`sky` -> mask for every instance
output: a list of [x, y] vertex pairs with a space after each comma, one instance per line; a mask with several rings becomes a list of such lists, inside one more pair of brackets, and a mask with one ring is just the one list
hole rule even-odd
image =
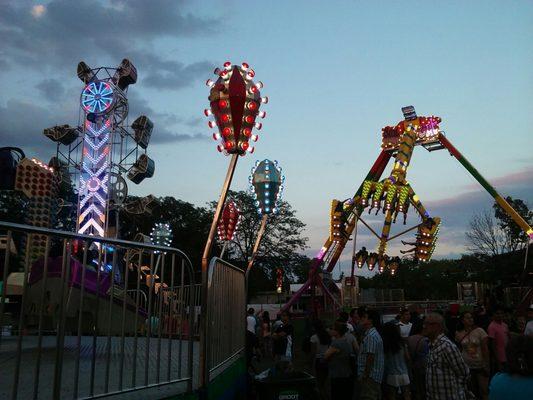
[[[419, 115], [436, 115], [442, 118], [441, 128], [450, 140], [502, 194], [520, 198], [533, 205], [533, 22], [533, 2], [464, 1], [271, 1], [213, 1], [135, 0], [122, 1], [56, 0], [49, 1], [3, 0], [0, 7], [0, 146], [21, 146], [28, 155], [47, 160], [55, 153], [55, 145], [41, 133], [44, 128], [59, 124], [77, 125], [82, 82], [76, 77], [76, 65], [82, 60], [92, 67], [117, 65], [126, 57], [138, 67], [138, 82], [128, 89], [130, 119], [145, 113], [155, 124], [148, 153], [156, 163], [156, 175], [138, 185], [129, 182], [129, 193], [139, 195], [173, 196], [200, 206], [218, 198], [229, 160], [217, 151], [202, 110], [208, 106], [206, 81], [223, 62], [249, 63], [265, 86], [261, 92], [271, 100], [261, 108], [267, 112], [254, 154], [240, 157], [231, 189], [246, 191], [251, 168], [257, 159], [278, 160], [286, 177], [284, 196], [307, 226], [310, 257], [317, 253], [328, 235], [330, 199], [352, 197], [379, 153], [381, 128], [402, 120], [401, 106], [414, 105]], [[429, 212], [443, 220], [435, 257], [458, 257], [466, 248], [465, 233], [472, 215], [491, 208], [492, 199], [445, 150], [431, 153], [416, 147], [407, 177]], [[360, 227], [356, 245], [373, 248], [377, 244], [365, 229]], [[341, 257], [340, 269], [348, 270], [351, 247]], [[418, 223], [412, 214], [406, 224], [393, 227], [393, 233]], [[369, 223], [380, 230], [380, 217], [367, 216]], [[393, 254], [401, 245], [390, 245]]]

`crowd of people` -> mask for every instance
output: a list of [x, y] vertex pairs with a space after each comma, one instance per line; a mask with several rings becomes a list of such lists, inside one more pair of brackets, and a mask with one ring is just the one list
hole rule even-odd
[[[434, 312], [423, 315], [415, 310], [402, 309], [394, 319], [383, 324], [382, 316], [374, 310], [363, 307], [340, 313], [339, 318], [327, 326], [322, 320], [314, 320], [312, 331], [302, 349], [309, 354], [311, 366], [321, 399], [404, 399], [453, 400], [457, 399], [512, 400], [533, 399], [533, 305], [530, 305], [526, 319], [510, 319], [504, 308], [496, 307], [489, 313], [481, 305], [469, 311], [448, 310], [444, 313]], [[294, 330], [289, 313], [282, 313], [273, 324], [267, 311], [258, 318], [250, 308], [247, 318], [247, 354], [250, 366], [254, 357], [271, 354], [276, 361], [292, 362], [294, 355]]]

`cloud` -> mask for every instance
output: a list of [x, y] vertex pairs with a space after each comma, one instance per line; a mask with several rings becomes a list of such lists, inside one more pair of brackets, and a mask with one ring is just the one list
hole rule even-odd
[[49, 110], [36, 104], [14, 99], [11, 99], [7, 101], [5, 106], [0, 106], [0, 121], [2, 121], [0, 128], [0, 140], [2, 144], [11, 146], [20, 147], [30, 156], [35, 155], [47, 161], [51, 156], [55, 154], [56, 144], [45, 137], [42, 133], [44, 128], [50, 127], [59, 124], [74, 123], [73, 116], [77, 114], [73, 114], [69, 119], [66, 113], [58, 110], [52, 114]]
[[53, 101], [55, 99], [62, 97], [65, 93], [66, 90], [60, 80], [56, 79], [49, 78], [42, 81], [35, 86], [39, 91], [42, 96], [49, 101]]
[[[533, 166], [529, 166], [524, 169], [525, 170], [513, 172], [502, 176], [491, 179], [490, 182], [494, 187], [501, 187], [526, 186], [533, 186]], [[470, 189], [479, 187], [478, 183], [474, 183], [467, 186]], [[531, 160], [528, 161], [531, 163]]]
[[39, 68], [43, 74], [58, 69], [74, 69], [82, 53], [87, 60], [98, 60], [99, 64], [105, 62], [112, 62], [125, 57], [131, 59], [140, 71], [148, 71], [145, 77], [147, 84], [159, 89], [179, 89], [192, 84], [199, 79], [203, 79], [205, 72], [212, 69], [213, 64], [207, 61], [199, 61], [188, 64], [167, 58], [161, 58], [151, 50], [157, 40], [167, 38], [188, 38], [212, 34], [221, 26], [222, 22], [216, 19], [199, 17], [186, 12], [186, 3], [182, 1], [168, 0], [157, 0], [148, 2], [143, 0], [113, 1], [109, 3], [89, 0], [81, 0], [74, 2], [66, 0], [53, 0], [44, 7], [39, 5], [31, 7], [26, 1], [13, 1], [3, 4], [0, 16], [0, 37], [2, 37], [2, 56], [0, 63], [32, 68]]

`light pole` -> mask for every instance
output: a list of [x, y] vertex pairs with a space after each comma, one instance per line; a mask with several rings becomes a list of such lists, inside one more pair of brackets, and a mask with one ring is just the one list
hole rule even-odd
[[259, 248], [260, 242], [265, 231], [267, 220], [269, 215], [278, 212], [278, 203], [281, 198], [285, 178], [282, 174], [277, 161], [273, 161], [266, 159], [261, 162], [257, 161], [255, 166], [252, 170], [252, 174], [249, 179], [255, 200], [255, 205], [259, 214], [262, 215], [261, 224], [254, 246], [251, 258], [249, 260], [246, 273], [248, 274], [253, 265]]
[[234, 201], [228, 201], [225, 205], [220, 219], [218, 223], [217, 230], [219, 241], [224, 243], [220, 256], [221, 260], [223, 257], [226, 249], [229, 242], [233, 240], [236, 232], [240, 223], [241, 215], [240, 211], [238, 207]]
[[213, 139], [221, 142], [216, 148], [226, 155], [232, 155], [203, 253], [201, 266], [202, 278], [202, 308], [200, 326], [200, 386], [205, 387], [208, 381], [206, 329], [207, 325], [206, 316], [208, 300], [207, 285], [207, 270], [215, 233], [222, 210], [232, 180], [238, 157], [254, 151], [249, 142], [254, 142], [258, 141], [258, 135], [251, 133], [254, 128], [258, 130], [262, 129], [262, 123], [255, 120], [266, 117], [266, 112], [259, 111], [261, 104], [268, 103], [268, 97], [261, 97], [260, 90], [263, 86], [262, 82], [254, 83], [255, 72], [246, 62], [239, 65], [232, 65], [229, 61], [224, 63], [223, 68], [216, 68], [214, 72], [217, 77], [216, 81], [208, 79], [206, 84], [210, 89], [209, 101], [211, 107], [203, 111], [206, 117], [214, 117], [207, 123], [210, 128], [217, 128], [218, 132], [213, 133]]

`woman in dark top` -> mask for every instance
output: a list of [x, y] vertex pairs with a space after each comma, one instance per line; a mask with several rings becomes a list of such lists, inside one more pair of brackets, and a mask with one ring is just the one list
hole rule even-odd
[[324, 359], [328, 362], [328, 366], [331, 386], [331, 399], [351, 399], [353, 395], [353, 391], [354, 381], [350, 364], [350, 356], [352, 352], [352, 346], [344, 336], [347, 331], [346, 323], [336, 321], [330, 332], [332, 339], [330, 346], [324, 355]]
[[310, 339], [314, 373], [317, 380], [318, 388], [322, 398], [327, 399], [326, 382], [328, 375], [328, 365], [324, 358], [325, 355], [332, 341], [331, 337], [320, 320], [317, 320], [314, 324], [314, 333]]

